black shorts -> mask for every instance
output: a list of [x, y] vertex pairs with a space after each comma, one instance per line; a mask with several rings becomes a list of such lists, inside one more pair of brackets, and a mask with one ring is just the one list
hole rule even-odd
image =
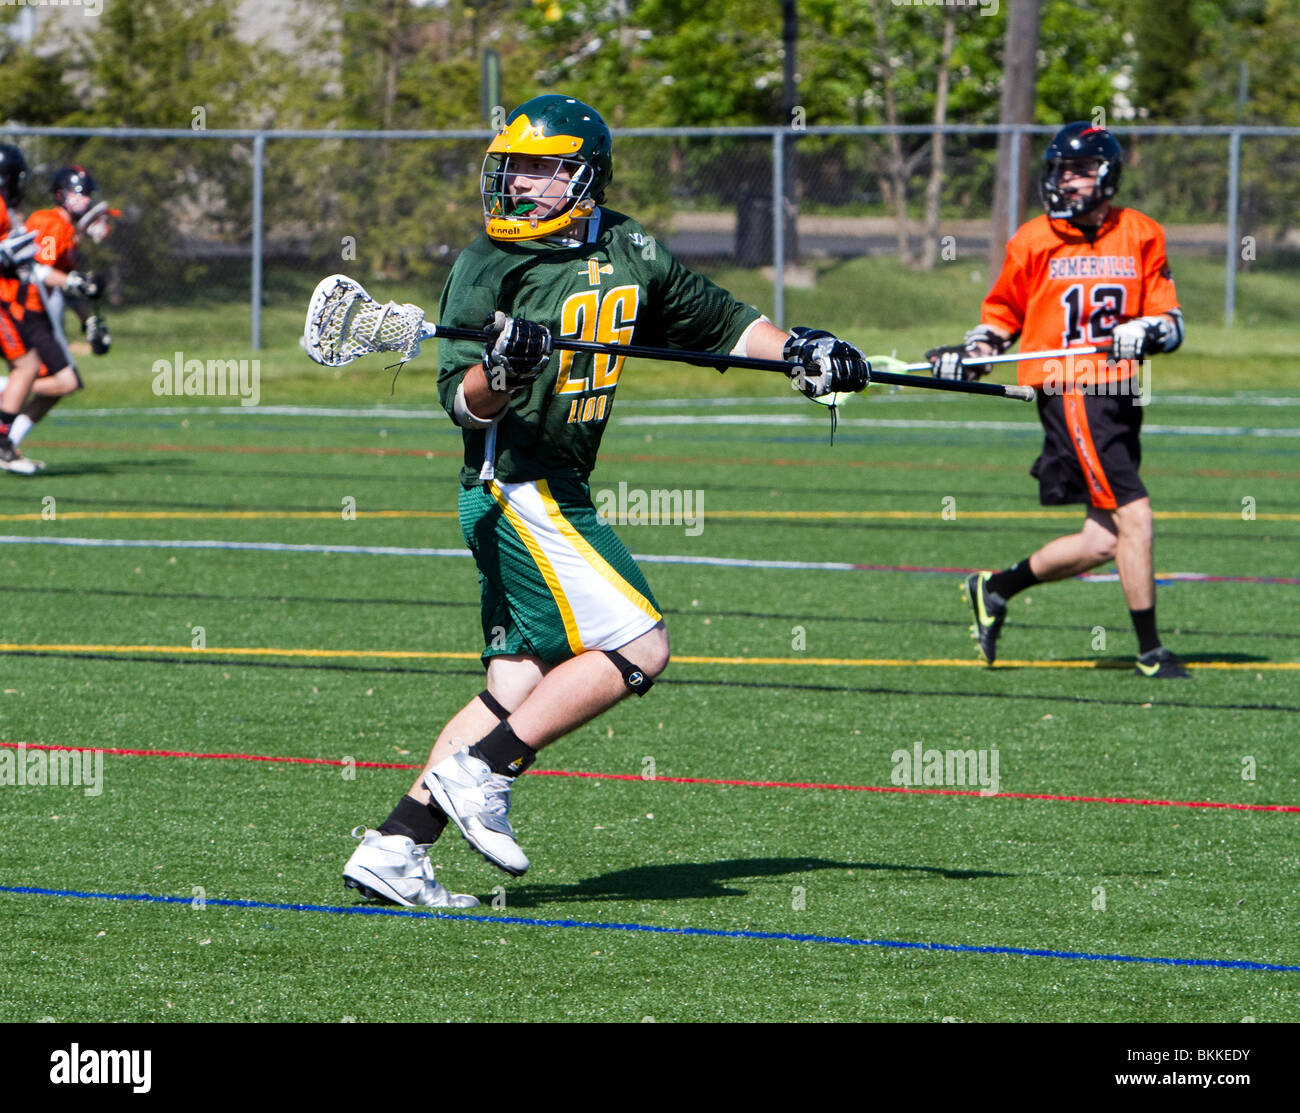
[[27, 309], [17, 321], [17, 327], [22, 340], [28, 349], [36, 351], [43, 365], [42, 376], [56, 373], [66, 367], [73, 366], [73, 362], [67, 352], [54, 334], [50, 319], [47, 314]]
[[1039, 414], [1045, 433], [1043, 450], [1029, 472], [1039, 483], [1042, 505], [1085, 504], [1101, 509], [1115, 509], [1145, 497], [1148, 493], [1138, 474], [1141, 457], [1139, 434], [1144, 410], [1133, 393], [1109, 394], [1074, 392], [1050, 393], [1039, 390], [1036, 395]]

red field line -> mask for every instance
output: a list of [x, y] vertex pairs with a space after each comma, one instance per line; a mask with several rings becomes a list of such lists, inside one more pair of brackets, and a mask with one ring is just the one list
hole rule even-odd
[[[858, 785], [832, 783], [759, 781], [657, 776], [649, 780], [662, 783], [735, 787], [769, 788], [979, 797], [985, 795], [977, 790]], [[331, 759], [234, 753], [208, 753], [6, 742], [0, 742], [0, 747], [13, 749], [95, 751], [110, 755], [271, 762], [341, 766], [349, 763], [341, 759]], [[1204, 801], [1176, 801], [1135, 798], [999, 792], [996, 798], [1124, 805], [1160, 806], [1300, 813], [1300, 806]], [[530, 770], [527, 775], [626, 781], [646, 781], [640, 774], [554, 770]], [[352, 761], [355, 768], [414, 770], [423, 768], [423, 763], [393, 763]]]

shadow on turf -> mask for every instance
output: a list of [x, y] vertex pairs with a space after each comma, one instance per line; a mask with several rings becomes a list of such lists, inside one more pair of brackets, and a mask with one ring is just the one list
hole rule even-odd
[[175, 461], [167, 460], [137, 460], [112, 463], [103, 463], [79, 462], [75, 464], [51, 464], [41, 469], [34, 478], [44, 480], [91, 476], [113, 476], [125, 471], [154, 470], [165, 465], [169, 466]]
[[[41, 657], [125, 663], [321, 671], [369, 674], [483, 678], [483, 670], [471, 668], [429, 668], [320, 662], [269, 661], [239, 658], [181, 657], [154, 655], [147, 657], [122, 654], [19, 650], [0, 652], [0, 657]], [[782, 691], [864, 695], [897, 695], [957, 699], [986, 699], [1037, 702], [1050, 702], [1139, 708], [1151, 702], [1145, 695], [1129, 700], [1107, 699], [1066, 694], [1042, 694], [980, 691], [930, 690], [923, 689], [721, 680], [666, 678], [655, 681], [666, 686], [739, 688], [769, 692]], [[1300, 712], [1300, 706], [1269, 704], [1234, 704], [1200, 703], [1161, 698], [1158, 705], [1204, 711], [1224, 710]], [[1185, 659], [1221, 660], [1217, 657], [1193, 656]], [[1012, 674], [1021, 670], [1002, 668], [994, 671]], [[1122, 670], [1131, 669], [1131, 661], [1123, 659]], [[1170, 691], [1185, 690], [1175, 685]]]
[[[1187, 653], [1179, 652], [1179, 656], [1185, 663], [1206, 662], [1241, 663], [1267, 663], [1272, 659], [1255, 654], [1233, 653]], [[1105, 671], [1133, 672], [1134, 660], [1132, 656], [1115, 656], [1095, 659], [1094, 669]], [[1013, 666], [999, 666], [993, 671], [1023, 671]]]
[[561, 902], [630, 901], [697, 899], [748, 895], [748, 889], [733, 887], [730, 882], [802, 875], [821, 870], [913, 872], [931, 874], [950, 880], [966, 880], [1013, 877], [1017, 875], [989, 871], [948, 869], [940, 867], [867, 862], [840, 862], [817, 858], [749, 858], [697, 863], [679, 863], [648, 865], [609, 872], [568, 885], [524, 885], [509, 892], [508, 901], [511, 908], [530, 907]]

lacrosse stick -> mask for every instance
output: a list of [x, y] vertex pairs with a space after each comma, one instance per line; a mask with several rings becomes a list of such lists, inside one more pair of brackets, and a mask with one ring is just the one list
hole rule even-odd
[[[1062, 359], [1100, 354], [1109, 356], [1110, 344], [1105, 345], [1024, 352], [986, 357], [980, 356], [970, 356], [965, 360], [972, 365], [988, 365], [1012, 363], [1030, 360]], [[932, 366], [927, 360], [915, 363], [899, 365], [896, 370], [900, 372], [929, 371]]]
[[[973, 357], [968, 361], [973, 364], [1006, 364], [1035, 359], [1071, 359], [1079, 356], [1108, 355], [1111, 347], [1107, 344], [1093, 347], [1071, 348], [1018, 353], [984, 358]], [[891, 381], [891, 376], [906, 377], [908, 373], [931, 371], [932, 365], [927, 361], [908, 364], [892, 356], [877, 355], [868, 357], [872, 368], [871, 377], [873, 382], [885, 383]], [[1034, 395], [1034, 388], [1026, 386], [1003, 387], [1006, 396], [1031, 400]], [[834, 394], [812, 399], [820, 404], [831, 406], [843, 405], [852, 394]], [[997, 384], [982, 384], [971, 381], [975, 385], [992, 386], [996, 388]], [[952, 380], [935, 380], [935, 382], [952, 382]], [[932, 384], [932, 388], [945, 389]]]
[[[310, 301], [301, 345], [311, 359], [328, 366], [340, 366], [369, 353], [398, 351], [405, 361], [415, 357], [423, 341], [436, 337], [485, 343], [490, 335], [484, 330], [437, 326], [425, 321], [422, 308], [411, 304], [376, 303], [356, 281], [342, 275], [332, 275], [320, 282]], [[684, 350], [613, 344], [553, 337], [554, 349], [683, 363], [723, 370], [733, 367], [773, 371], [790, 377], [798, 366], [786, 361]], [[987, 383], [944, 380], [872, 370], [872, 382], [1029, 400], [1034, 396], [1033, 388]]]
[[107, 238], [111, 231], [110, 217], [117, 217], [121, 215], [120, 210], [111, 209], [106, 201], [99, 201], [82, 215], [76, 225], [76, 233], [88, 235], [96, 244], [101, 243]]

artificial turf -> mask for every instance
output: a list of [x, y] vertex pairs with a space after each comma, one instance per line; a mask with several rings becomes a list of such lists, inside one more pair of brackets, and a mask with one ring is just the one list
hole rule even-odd
[[[702, 527], [620, 525], [665, 610], [676, 659], [649, 698], [625, 703], [547, 750], [516, 792], [512, 816], [534, 869], [511, 881], [449, 834], [431, 852], [440, 880], [482, 898], [482, 908], [444, 918], [338, 914], [358, 900], [339, 880], [352, 826], [377, 824], [408, 784], [417, 765], [443, 722], [479, 688], [477, 582], [468, 557], [174, 547], [175, 541], [461, 549], [455, 511], [458, 436], [439, 414], [399, 417], [348, 401], [352, 414], [90, 411], [91, 399], [62, 405], [31, 439], [45, 472], [0, 486], [6, 536], [160, 542], [135, 549], [15, 543], [0, 547], [6, 602], [0, 741], [10, 744], [313, 758], [329, 764], [106, 754], [98, 796], [75, 786], [2, 786], [0, 886], [50, 892], [2, 892], [0, 995], [10, 1019], [111, 1020], [1178, 1020], [1297, 1020], [1296, 972], [1062, 956], [1068, 954], [1300, 966], [1294, 884], [1300, 653], [1291, 598], [1298, 570], [1300, 442], [1286, 435], [1300, 393], [1158, 392], [1147, 415], [1144, 473], [1157, 513], [1157, 570], [1227, 578], [1166, 582], [1158, 598], [1165, 641], [1194, 666], [1192, 681], [1160, 684], [1131, 675], [1133, 637], [1118, 583], [1092, 580], [1035, 587], [1015, 601], [995, 670], [977, 666], [955, 570], [1008, 565], [1075, 521], [1041, 516], [1028, 470], [1040, 436], [1029, 406], [906, 394], [852, 403], [830, 448], [823, 413], [786, 392], [714, 403], [708, 385], [675, 404], [634, 391], [618, 403], [592, 487], [704, 492]], [[892, 791], [901, 750], [997, 749], [1001, 796]], [[808, 568], [660, 562], [665, 557], [804, 562]], [[173, 902], [106, 901], [87, 894], [149, 895]], [[1291, 812], [1185, 805], [1289, 805]], [[222, 906], [221, 899], [319, 908]]]

